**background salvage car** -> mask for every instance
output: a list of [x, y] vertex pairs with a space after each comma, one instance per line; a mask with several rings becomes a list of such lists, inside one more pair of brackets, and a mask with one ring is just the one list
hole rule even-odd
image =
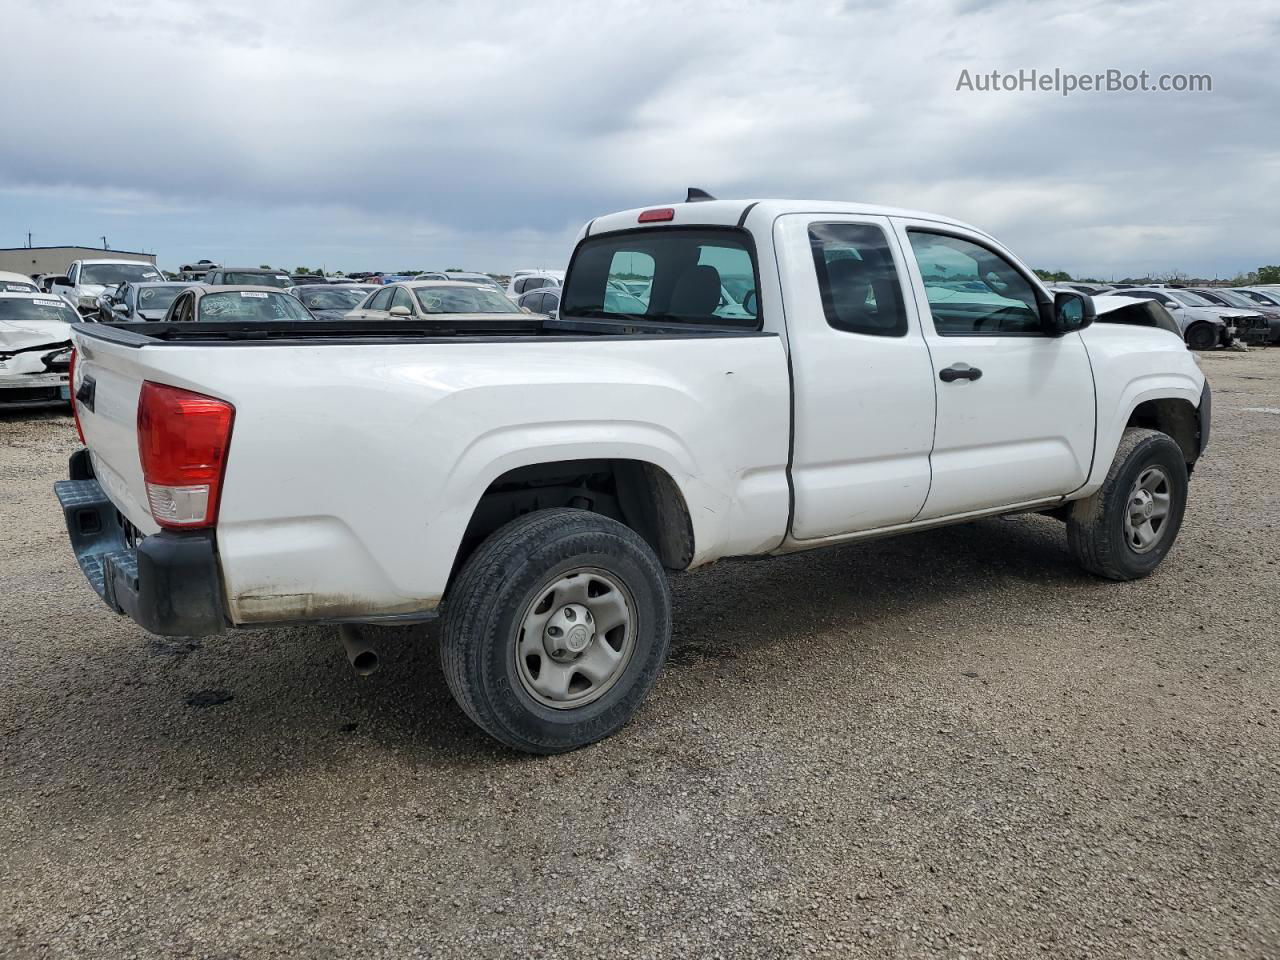
[[1196, 350], [1207, 350], [1219, 345], [1226, 346], [1232, 342], [1242, 324], [1255, 325], [1265, 329], [1265, 321], [1255, 312], [1220, 307], [1188, 291], [1166, 287], [1140, 287], [1115, 290], [1113, 295], [1155, 300], [1165, 307], [1179, 325], [1188, 346]]
[[76, 311], [63, 298], [41, 293], [0, 291], [0, 404], [41, 403], [68, 399], [68, 370], [71, 357], [71, 324], [80, 319]]
[[1214, 287], [1215, 288], [1189, 288], [1192, 292], [1214, 304], [1225, 307], [1239, 309], [1258, 314], [1263, 317], [1267, 325], [1268, 335], [1260, 341], [1275, 344], [1280, 343], [1280, 306], [1267, 303], [1264, 297], [1255, 301], [1234, 290]]
[[180, 291], [194, 285], [186, 282], [169, 282], [149, 281], [140, 283], [132, 282], [123, 283], [103, 293], [98, 300], [99, 307], [97, 319], [101, 322], [113, 322], [130, 319], [153, 321], [162, 320], [170, 305]]

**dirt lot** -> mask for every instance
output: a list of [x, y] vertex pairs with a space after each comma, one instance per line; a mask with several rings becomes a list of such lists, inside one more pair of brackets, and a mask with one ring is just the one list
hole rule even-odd
[[58, 414], [0, 413], [0, 632], [6, 643], [0, 671], [0, 955], [42, 957], [455, 957], [736, 957], [823, 956], [1280, 957], [1280, 940], [1280, 350], [1204, 357], [1215, 391], [1214, 443], [1193, 480], [1188, 519], [1172, 558], [1148, 581], [1120, 586], [1091, 579], [1071, 565], [1060, 524], [1040, 517], [977, 524], [784, 560], [727, 564], [678, 580], [674, 658], [638, 722], [610, 741], [568, 756], [541, 760], [505, 753], [467, 723], [444, 690], [431, 631], [381, 631], [384, 671], [364, 681], [351, 674], [332, 629], [278, 629], [189, 642], [154, 640], [101, 605], [77, 572], [50, 489], [75, 443], [70, 419]]

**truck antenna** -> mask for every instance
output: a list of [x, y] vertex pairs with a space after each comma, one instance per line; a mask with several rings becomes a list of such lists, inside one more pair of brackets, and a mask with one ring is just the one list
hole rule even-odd
[[686, 203], [709, 201], [716, 199], [709, 193], [697, 187], [689, 187], [687, 192]]

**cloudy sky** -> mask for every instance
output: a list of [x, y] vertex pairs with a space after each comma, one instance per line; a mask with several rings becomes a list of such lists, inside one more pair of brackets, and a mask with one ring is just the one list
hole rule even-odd
[[[1280, 6], [1233, 0], [1119, 3], [1112, 0], [698, 0], [559, 0], [545, 3], [438, 0], [4, 0], [6, 45], [0, 69], [10, 120], [0, 141], [0, 245], [85, 243], [156, 252], [165, 268], [192, 259], [345, 269], [561, 267], [580, 223], [603, 212], [677, 199], [691, 183], [722, 197], [794, 197], [868, 201], [947, 213], [989, 228], [1034, 265], [1105, 277], [1175, 270], [1214, 276], [1280, 261]], [[960, 75], [1031, 69], [1211, 74], [1208, 93], [957, 92]]]

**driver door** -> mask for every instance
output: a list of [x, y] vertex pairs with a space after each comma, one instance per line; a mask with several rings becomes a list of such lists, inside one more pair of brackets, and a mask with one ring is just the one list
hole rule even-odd
[[1029, 272], [988, 236], [949, 225], [894, 217], [932, 364], [937, 402], [929, 494], [916, 520], [926, 520], [1059, 497], [1082, 485], [1091, 466], [1095, 431], [1095, 394], [1089, 357], [1078, 332], [1054, 338], [1041, 331], [1038, 302], [1044, 294]]

